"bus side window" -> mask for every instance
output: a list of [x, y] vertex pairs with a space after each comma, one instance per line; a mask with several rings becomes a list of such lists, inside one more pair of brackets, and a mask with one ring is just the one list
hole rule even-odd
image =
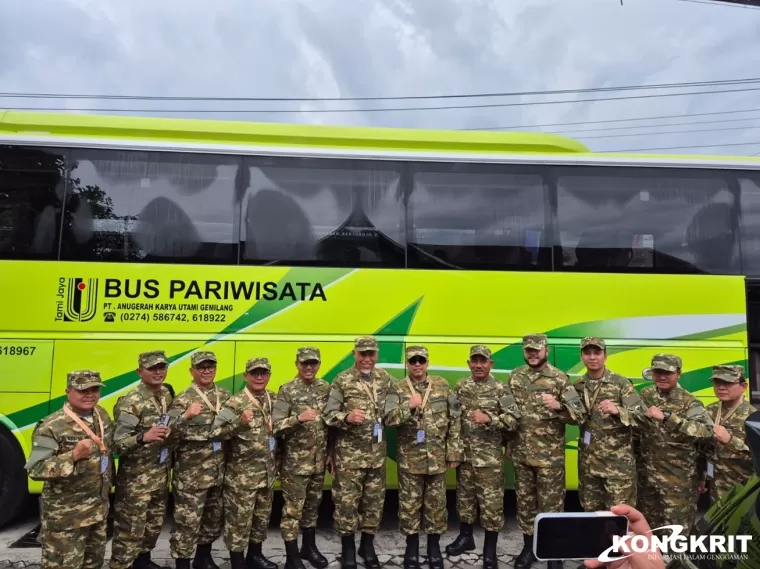
[[58, 255], [58, 242], [65, 174], [65, 151], [21, 146], [0, 146], [0, 259], [36, 260], [56, 259]]

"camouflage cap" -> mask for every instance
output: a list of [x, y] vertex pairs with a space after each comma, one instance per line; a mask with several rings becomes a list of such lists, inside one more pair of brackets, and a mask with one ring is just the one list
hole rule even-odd
[[606, 348], [606, 344], [604, 340], [600, 338], [596, 337], [586, 337], [581, 340], [581, 349], [582, 349], [588, 346], [595, 346], [603, 350], [607, 349]]
[[491, 350], [487, 346], [483, 345], [475, 345], [470, 348], [470, 357], [478, 355], [491, 359], [492, 354]]
[[105, 387], [105, 384], [103, 383], [99, 372], [90, 370], [79, 370], [67, 373], [67, 387], [70, 387], [76, 390], [84, 390], [93, 387]]
[[191, 365], [194, 367], [203, 362], [209, 362], [218, 363], [214, 352], [208, 351], [199, 351], [194, 353], [191, 357]]
[[548, 341], [548, 337], [544, 334], [530, 334], [523, 337], [523, 348], [540, 350], [541, 349], [547, 347]]
[[378, 351], [379, 348], [377, 340], [375, 338], [366, 336], [368, 337], [362, 337], [356, 338], [355, 343], [355, 349], [359, 351]]
[[406, 351], [406, 356], [407, 360], [411, 359], [412, 357], [419, 356], [429, 360], [429, 353], [427, 348], [423, 346], [407, 346]]
[[670, 354], [658, 354], [653, 356], [651, 362], [651, 369], [656, 369], [670, 372], [674, 372], [682, 368], [682, 361], [680, 357]]
[[739, 383], [744, 381], [744, 367], [737, 365], [719, 365], [717, 366], [713, 366], [711, 380], [715, 379], [730, 383]]
[[321, 361], [321, 355], [319, 349], [314, 347], [300, 347], [297, 351], [297, 362], [303, 362], [313, 360]]
[[165, 352], [160, 350], [155, 351], [143, 352], [138, 357], [138, 366], [142, 368], [148, 368], [163, 363], [168, 364], [168, 359]]
[[267, 371], [271, 371], [271, 364], [268, 358], [263, 357], [259, 357], [250, 359], [246, 362], [245, 371], [250, 372], [256, 369], [266, 369]]

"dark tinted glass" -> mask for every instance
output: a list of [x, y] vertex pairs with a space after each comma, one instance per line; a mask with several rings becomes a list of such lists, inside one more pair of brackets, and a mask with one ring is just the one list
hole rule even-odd
[[64, 191], [65, 169], [64, 151], [20, 146], [0, 146], [0, 259], [57, 259], [62, 201]]
[[97, 261], [138, 261], [172, 263], [237, 263], [237, 226], [235, 183], [239, 159], [226, 156], [127, 151], [73, 150], [72, 155], [73, 166], [67, 190], [62, 259]]
[[748, 173], [739, 175], [739, 183], [741, 195], [740, 224], [742, 259], [742, 270], [743, 274], [757, 277], [760, 276], [760, 173]]
[[739, 272], [735, 194], [728, 182], [715, 173], [689, 173], [630, 169], [583, 169], [561, 172], [558, 178], [558, 195], [557, 218], [561, 256], [554, 265], [558, 268], [587, 271], [689, 273], [697, 272], [727, 274]]
[[403, 267], [405, 260], [404, 214], [400, 172], [392, 165], [353, 161], [296, 159], [256, 159], [247, 163], [247, 181], [241, 203], [241, 258], [243, 263], [260, 264], [287, 264], [317, 266], [368, 267]]
[[551, 269], [551, 245], [545, 233], [547, 200], [543, 177], [536, 173], [522, 173], [507, 167], [498, 167], [467, 165], [437, 166], [421, 165], [413, 175], [413, 188], [408, 203], [408, 265], [414, 268], [448, 268], [498, 270], [511, 270]]

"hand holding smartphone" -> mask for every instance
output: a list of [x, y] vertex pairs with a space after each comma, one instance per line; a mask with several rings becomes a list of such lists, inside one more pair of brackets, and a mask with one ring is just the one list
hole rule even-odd
[[567, 513], [542, 513], [537, 516], [534, 523], [534, 534], [533, 553], [539, 561], [596, 559], [613, 545], [613, 536], [624, 537], [628, 532], [628, 517], [607, 511], [599, 512]]

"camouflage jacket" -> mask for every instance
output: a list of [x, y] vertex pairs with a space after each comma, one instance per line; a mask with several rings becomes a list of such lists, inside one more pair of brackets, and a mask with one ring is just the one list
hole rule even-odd
[[176, 443], [177, 431], [172, 432], [164, 441], [141, 444], [137, 442], [137, 435], [141, 432], [145, 433], [157, 424], [160, 417], [164, 413], [168, 414], [172, 401], [172, 397], [168, 389], [163, 385], [157, 394], [153, 393], [141, 382], [138, 386], [118, 400], [114, 408], [115, 431], [114, 436], [114, 450], [119, 456], [119, 466], [117, 474], [117, 484], [124, 485], [130, 494], [142, 494], [156, 491], [167, 486], [172, 462], [172, 445]]
[[[309, 475], [325, 471], [325, 466], [328, 428], [325, 422], [324, 411], [329, 396], [330, 384], [316, 377], [310, 384], [297, 377], [291, 381], [281, 386], [274, 404], [274, 433], [281, 439], [283, 447], [283, 471], [298, 475]], [[311, 407], [318, 415], [314, 420], [306, 423], [299, 423], [298, 416]]]
[[[232, 435], [235, 428], [241, 426], [239, 415], [235, 416], [231, 410], [223, 406], [230, 396], [227, 390], [216, 385], [204, 392], [214, 409], [209, 409], [192, 384], [189, 388], [177, 395], [172, 404], [171, 413], [178, 416], [173, 426], [177, 433], [179, 440], [175, 448], [175, 461], [172, 480], [172, 484], [181, 490], [189, 491], [206, 489], [223, 484], [225, 461], [224, 441]], [[201, 403], [203, 408], [200, 414], [187, 421], [182, 415], [195, 401]], [[218, 406], [219, 413], [215, 412]]]
[[[93, 442], [91, 455], [87, 458], [74, 462], [73, 451], [78, 442], [89, 437], [62, 409], [50, 415], [38, 423], [33, 433], [32, 452], [25, 467], [31, 480], [43, 481], [41, 516], [43, 530], [62, 531], [86, 526], [105, 521], [109, 507], [109, 494], [113, 483], [115, 471], [112, 457], [113, 441], [113, 422], [104, 408], [96, 406], [92, 415], [82, 421], [102, 440], [107, 452], [102, 455], [97, 445]], [[101, 473], [102, 456], [107, 456], [108, 460], [105, 472]], [[97, 415], [102, 422], [103, 430], [101, 434]]]
[[[636, 459], [633, 447], [633, 428], [647, 419], [647, 408], [630, 380], [618, 374], [605, 370], [604, 376], [596, 381], [585, 374], [573, 385], [584, 402], [586, 412], [580, 428], [580, 436], [578, 442], [579, 458], [586, 472], [591, 475], [604, 478], [633, 478], [636, 467]], [[605, 415], [600, 408], [600, 403], [605, 400], [609, 400], [619, 408], [619, 415]]]
[[[585, 419], [585, 410], [582, 400], [565, 373], [548, 363], [542, 371], [536, 372], [526, 365], [521, 366], [513, 370], [508, 382], [521, 413], [520, 423], [516, 438], [511, 445], [513, 461], [536, 467], [564, 467], [565, 458], [566, 424], [579, 424]], [[545, 393], [553, 395], [563, 407], [558, 411], [548, 408], [543, 402], [541, 395]]]
[[[745, 422], [749, 416], [757, 410], [745, 399], [738, 408], [725, 420], [721, 419], [720, 423], [729, 433], [732, 437], [725, 445], [714, 438], [700, 445], [700, 472], [705, 472], [708, 460], [712, 465], [714, 470], [713, 477], [719, 481], [724, 481], [731, 485], [744, 484], [754, 472], [754, 467], [750, 450], [746, 442]], [[706, 407], [708, 414], [715, 420], [717, 416], [718, 408], [722, 402], [718, 401]]]
[[[428, 375], [426, 380], [419, 382], [411, 381], [414, 389], [423, 400], [428, 386], [432, 385], [424, 410], [417, 408], [407, 413], [400, 407], [390, 413], [388, 423], [398, 425], [397, 433], [398, 447], [398, 468], [416, 474], [437, 474], [446, 472], [448, 462], [461, 462], [463, 458], [463, 449], [460, 435], [461, 429], [461, 407], [457, 398], [451, 390], [447, 381], [440, 376]], [[395, 384], [397, 391], [408, 400], [412, 393], [406, 378]], [[424, 441], [418, 441], [418, 433], [424, 430]]]
[[695, 478], [697, 470], [698, 444], [703, 441], [707, 441], [713, 437], [713, 422], [708, 412], [696, 396], [677, 385], [669, 393], [661, 394], [656, 385], [645, 387], [641, 392], [642, 400], [647, 407], [656, 406], [665, 413], [670, 412], [671, 416], [664, 422], [650, 418], [645, 420], [639, 433], [641, 458], [644, 472], [650, 484], [677, 485], [690, 484]]
[[[265, 395], [253, 396], [259, 405], [252, 403], [245, 387], [233, 396], [225, 403], [224, 409], [230, 411], [232, 415], [239, 418], [243, 411], [249, 409], [253, 411], [253, 420], [247, 425], [243, 425], [236, 429], [229, 442], [229, 450], [224, 481], [225, 485], [248, 490], [273, 487], [277, 476], [276, 456], [278, 451], [274, 436], [269, 429], [269, 422], [271, 418], [269, 404]], [[273, 407], [276, 395], [267, 389], [269, 400]], [[270, 450], [270, 436], [274, 444], [274, 448]]]
[[[520, 413], [512, 393], [508, 386], [497, 380], [490, 374], [485, 380], [479, 381], [469, 376], [459, 379], [454, 388], [454, 393], [461, 405], [461, 435], [463, 450], [463, 462], [467, 462], [476, 467], [499, 466], [503, 464], [503, 435], [505, 431], [515, 431], [518, 427]], [[491, 418], [488, 424], [478, 424], [472, 419], [471, 412], [481, 410]]]
[[[386, 435], [383, 428], [389, 415], [401, 407], [400, 414], [409, 414], [408, 401], [401, 399], [400, 395], [393, 385], [393, 378], [384, 370], [376, 366], [371, 375], [371, 381], [364, 380], [357, 368], [353, 367], [340, 373], [333, 382], [325, 410], [327, 424], [337, 429], [335, 447], [335, 468], [359, 469], [384, 467], [387, 454]], [[346, 420], [349, 413], [357, 408], [365, 411], [365, 421], [360, 425], [349, 424]], [[379, 443], [373, 436], [373, 432], [379, 419], [381, 426], [381, 439]], [[374, 403], [370, 398], [365, 387], [373, 394]], [[398, 418], [398, 414], [393, 415]]]

